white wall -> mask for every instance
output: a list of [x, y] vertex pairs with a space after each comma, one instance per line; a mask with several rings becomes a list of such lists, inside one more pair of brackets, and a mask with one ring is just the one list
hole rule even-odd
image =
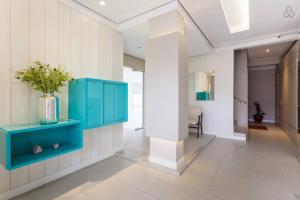
[[[238, 98], [240, 100], [234, 99], [234, 119], [237, 124], [237, 125], [246, 127], [248, 126], [248, 57], [246, 49], [241, 51], [235, 51], [234, 66], [234, 96]], [[238, 100], [246, 101], [247, 103], [247, 104], [242, 103]]]
[[[1, 112], [0, 119], [0, 125], [32, 123], [38, 121], [37, 115], [39, 94], [14, 78], [15, 70], [26, 68], [29, 64], [38, 59], [54, 66], [61, 65], [75, 77], [92, 77], [115, 80], [122, 80], [123, 52], [123, 42], [122, 35], [110, 27], [88, 16], [68, 6], [57, 0], [0, 0], [0, 58], [1, 68], [0, 79], [1, 99], [0, 108]], [[64, 155], [14, 170], [10, 172], [0, 166], [0, 199], [9, 197], [40, 185], [52, 179], [58, 178], [67, 173], [112, 155], [123, 146], [122, 135], [123, 128], [121, 124], [109, 127], [84, 131], [84, 146], [82, 150]], [[68, 101], [67, 87], [65, 87], [60, 94], [61, 118], [67, 118]]]
[[199, 71], [208, 71], [215, 70], [215, 101], [196, 101], [194, 100], [189, 102], [190, 105], [199, 106], [202, 108], [204, 114], [203, 123], [204, 133], [214, 134], [218, 137], [231, 138], [235, 138], [233, 135], [233, 110], [234, 80], [234, 53], [231, 49], [230, 51], [215, 52], [204, 56], [191, 57], [189, 61], [189, 72], [191, 73]]
[[297, 144], [299, 144], [299, 121], [298, 117], [299, 107], [298, 108], [299, 100], [298, 94], [299, 90], [299, 57], [298, 59], [299, 53], [300, 43], [298, 40], [293, 46], [285, 56], [279, 66], [279, 107], [279, 123], [281, 127], [290, 138]]

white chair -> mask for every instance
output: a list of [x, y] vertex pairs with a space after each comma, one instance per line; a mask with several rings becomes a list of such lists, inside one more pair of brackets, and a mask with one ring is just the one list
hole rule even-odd
[[203, 129], [202, 125], [203, 117], [203, 113], [200, 107], [192, 106], [190, 106], [189, 109], [189, 117], [188, 121], [189, 125], [189, 128], [198, 130], [197, 131], [197, 138], [199, 138], [200, 132], [201, 130], [201, 135], [203, 135]]

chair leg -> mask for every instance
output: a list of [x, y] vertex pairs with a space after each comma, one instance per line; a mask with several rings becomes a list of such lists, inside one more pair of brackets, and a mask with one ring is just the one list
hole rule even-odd
[[200, 126], [201, 126], [201, 135], [203, 135], [203, 131], [202, 122]]
[[200, 132], [199, 128], [200, 130], [200, 125], [198, 123], [197, 130], [197, 138], [199, 138], [199, 130]]

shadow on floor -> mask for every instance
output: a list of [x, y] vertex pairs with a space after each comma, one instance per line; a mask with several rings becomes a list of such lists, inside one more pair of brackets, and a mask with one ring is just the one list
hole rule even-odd
[[86, 189], [89, 189], [95, 185], [100, 183], [113, 176], [117, 174], [121, 171], [131, 166], [134, 162], [123, 159], [118, 158], [115, 156], [110, 158], [106, 159], [102, 162], [97, 163], [93, 165], [63, 177], [59, 179], [44, 185], [16, 198], [13, 198], [13, 200], [42, 200], [65, 199], [69, 199], [78, 193], [78, 194]]

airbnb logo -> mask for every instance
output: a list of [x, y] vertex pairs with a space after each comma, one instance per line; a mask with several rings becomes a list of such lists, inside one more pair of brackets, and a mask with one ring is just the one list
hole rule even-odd
[[295, 17], [295, 15], [293, 10], [291, 6], [289, 5], [288, 5], [285, 10], [284, 13], [284, 17], [289, 18], [287, 17], [291, 18]]

